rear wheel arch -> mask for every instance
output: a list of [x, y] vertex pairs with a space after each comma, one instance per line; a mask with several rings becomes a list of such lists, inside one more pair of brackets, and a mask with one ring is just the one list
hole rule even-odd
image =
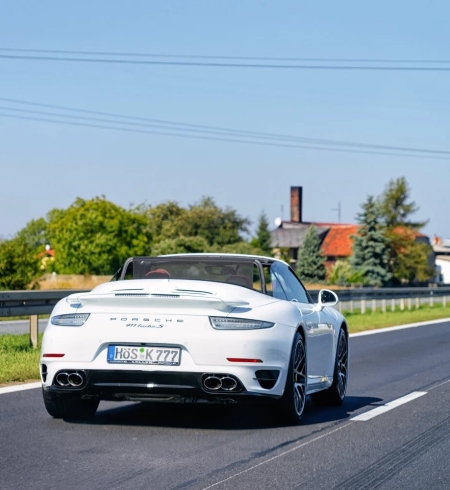
[[344, 320], [341, 325], [341, 329], [344, 330], [345, 333], [348, 339], [349, 336], [349, 333], [347, 324]]
[[304, 325], [300, 323], [297, 327], [296, 332], [297, 332], [302, 336], [306, 346], [306, 334]]
[[[307, 355], [308, 348], [307, 341], [307, 337], [305, 327], [301, 322], [297, 327], [296, 332], [297, 334], [297, 332], [302, 336], [305, 352]], [[292, 345], [295, 340], [295, 335], [294, 333], [294, 337], [292, 340]]]

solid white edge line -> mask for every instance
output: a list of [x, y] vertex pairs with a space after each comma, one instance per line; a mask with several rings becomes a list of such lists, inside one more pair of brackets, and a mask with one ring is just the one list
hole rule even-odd
[[421, 322], [402, 325], [383, 328], [369, 330], [367, 331], [353, 333], [349, 334], [349, 337], [355, 337], [371, 335], [406, 329], [420, 327], [424, 326], [437, 324], [450, 322], [450, 318], [441, 319]]
[[15, 392], [23, 391], [38, 388], [42, 386], [42, 382], [32, 382], [30, 383], [21, 384], [3, 387], [0, 388], [0, 395]]
[[361, 421], [365, 422], [377, 416], [387, 412], [397, 407], [407, 403], [424, 395], [428, 392], [413, 392], [409, 394], [400, 398], [394, 400], [384, 405], [375, 408], [369, 411], [359, 415], [350, 419], [350, 421]]

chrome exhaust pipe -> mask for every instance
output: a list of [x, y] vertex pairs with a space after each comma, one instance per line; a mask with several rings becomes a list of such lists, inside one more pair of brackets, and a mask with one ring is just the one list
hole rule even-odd
[[84, 382], [84, 378], [79, 373], [75, 372], [68, 375], [68, 382], [71, 386], [76, 387], [80, 387]]
[[228, 376], [221, 378], [222, 388], [223, 389], [227, 391], [231, 391], [234, 390], [237, 386], [238, 383], [237, 382], [234, 378]]
[[69, 386], [69, 384], [68, 377], [69, 377], [68, 373], [64, 372], [60, 372], [62, 373], [58, 373], [56, 377], [56, 382], [61, 386]]
[[222, 387], [222, 383], [221, 379], [216, 376], [210, 376], [206, 378], [205, 379], [203, 383], [206, 389], [209, 390], [214, 391], [218, 390]]

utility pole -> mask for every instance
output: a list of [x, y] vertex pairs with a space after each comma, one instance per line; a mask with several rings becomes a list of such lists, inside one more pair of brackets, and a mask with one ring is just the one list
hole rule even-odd
[[341, 202], [339, 202], [337, 208], [332, 209], [332, 211], [337, 211], [338, 213], [338, 222], [341, 223]]

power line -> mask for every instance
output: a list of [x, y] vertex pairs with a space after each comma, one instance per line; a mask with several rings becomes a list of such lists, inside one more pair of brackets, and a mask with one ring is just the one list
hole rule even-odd
[[202, 133], [245, 138], [291, 142], [327, 146], [356, 148], [380, 151], [388, 151], [414, 153], [420, 153], [432, 155], [450, 155], [450, 151], [426, 149], [362, 143], [347, 141], [314, 138], [243, 130], [213, 126], [192, 124], [158, 119], [125, 115], [114, 113], [88, 110], [50, 104], [45, 104], [15, 99], [0, 97], [0, 101], [37, 107], [49, 108], [59, 110], [104, 116], [119, 119], [119, 122], [108, 119], [85, 118], [78, 116], [37, 111], [5, 107], [0, 107], [0, 109], [5, 110], [56, 117], [71, 117], [75, 119], [91, 120], [97, 122], [105, 122], [111, 124], [124, 124], [141, 127], [151, 127], [159, 129]]
[[187, 139], [207, 140], [224, 142], [277, 147], [337, 152], [352, 153], [374, 155], [403, 157], [414, 158], [426, 158], [444, 160], [448, 160], [450, 157], [441, 156], [386, 152], [328, 147], [320, 147], [309, 145], [299, 145], [284, 143], [258, 141], [210, 136], [194, 135], [161, 131], [152, 131], [141, 129], [85, 123], [69, 121], [64, 121], [51, 119], [26, 116], [21, 116], [13, 114], [0, 113], [0, 117], [10, 118], [74, 126], [122, 131], [134, 133], [158, 135], [163, 136], [179, 137]]
[[115, 64], [138, 65], [181, 66], [190, 67], [219, 68], [272, 69], [303, 70], [322, 70], [369, 71], [385, 71], [424, 72], [437, 72], [450, 71], [450, 67], [428, 66], [378, 66], [334, 65], [312, 65], [288, 64], [238, 63], [208, 62], [184, 61], [139, 60], [123, 59], [91, 58], [67, 57], [43, 56], [15, 55], [10, 55], [0, 54], [0, 59], [4, 59], [28, 61], [76, 62], [81, 63]]
[[202, 55], [170, 54], [157, 53], [93, 51], [62, 50], [50, 49], [9, 48], [8, 48], [0, 48], [0, 52], [38, 53], [95, 56], [111, 56], [134, 57], [157, 58], [180, 59], [239, 60], [278, 61], [316, 62], [345, 63], [401, 63], [410, 64], [414, 63], [423, 64], [449, 64], [450, 60], [411, 59], [397, 59], [375, 58], [325, 58], [303, 57], [274, 57], [252, 56]]

